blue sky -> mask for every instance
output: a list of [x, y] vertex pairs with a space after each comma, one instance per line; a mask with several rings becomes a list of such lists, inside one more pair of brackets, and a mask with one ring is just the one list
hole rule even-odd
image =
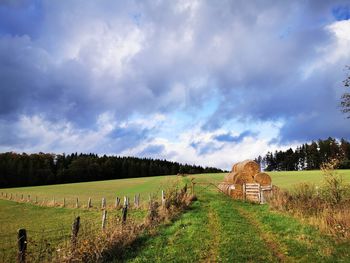
[[0, 2], [0, 151], [35, 152], [93, 152], [101, 154], [133, 155], [143, 157], [164, 158], [175, 161], [228, 168], [236, 161], [265, 154], [268, 150], [285, 149], [309, 141], [327, 137], [350, 138], [350, 123], [339, 110], [340, 95], [345, 91], [342, 82], [346, 76], [345, 66], [350, 64], [350, 5], [349, 1], [169, 1], [91, 1], [87, 0], [53, 1], [6, 0]]

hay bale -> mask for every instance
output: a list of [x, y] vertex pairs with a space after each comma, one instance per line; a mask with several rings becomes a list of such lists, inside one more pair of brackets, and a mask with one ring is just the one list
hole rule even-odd
[[235, 199], [243, 199], [243, 186], [239, 184], [234, 184], [235, 189], [232, 191], [231, 192], [230, 196]]
[[245, 161], [237, 163], [235, 168], [236, 170], [236, 172], [242, 172], [246, 173], [252, 177], [253, 177], [258, 173], [260, 172], [260, 165], [255, 162], [251, 160], [245, 160]]
[[235, 164], [234, 164], [231, 170], [231, 172], [237, 172], [237, 165], [239, 163], [237, 163]]
[[234, 183], [235, 179], [238, 175], [238, 173], [234, 172], [230, 172], [232, 173], [227, 174], [224, 179], [225, 182], [228, 182], [232, 184]]
[[237, 174], [236, 178], [235, 176], [234, 184], [237, 184], [242, 185], [246, 183], [254, 183], [254, 179], [253, 176], [250, 175], [250, 173], [242, 172], [238, 174]]
[[266, 173], [262, 172], [259, 173], [254, 176], [254, 180], [257, 184], [258, 183], [263, 186], [270, 185], [272, 181], [270, 176]]
[[223, 182], [219, 184], [218, 187], [223, 193], [228, 194], [229, 194], [229, 188], [232, 184], [225, 182]]

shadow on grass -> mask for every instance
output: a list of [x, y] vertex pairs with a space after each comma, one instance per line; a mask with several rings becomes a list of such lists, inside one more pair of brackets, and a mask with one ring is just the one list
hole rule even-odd
[[198, 206], [193, 206], [193, 203], [192, 205], [169, 221], [161, 223], [161, 225], [156, 226], [153, 228], [146, 231], [133, 242], [131, 246], [130, 246], [124, 251], [123, 252], [119, 259], [115, 259], [110, 262], [124, 262], [132, 260], [136, 258], [140, 253], [142, 251], [147, 248], [148, 242], [152, 239], [162, 234], [163, 231], [172, 226], [179, 220], [184, 216], [184, 214], [191, 212], [195, 212], [201, 208]]

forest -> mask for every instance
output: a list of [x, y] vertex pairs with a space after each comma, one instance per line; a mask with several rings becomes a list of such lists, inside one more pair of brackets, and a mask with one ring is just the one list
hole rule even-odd
[[294, 150], [291, 148], [285, 151], [281, 151], [269, 152], [263, 157], [260, 156], [255, 159], [266, 171], [286, 171], [309, 170], [320, 169], [321, 164], [332, 159], [338, 159], [340, 162], [339, 169], [350, 169], [350, 145], [349, 141], [342, 139], [339, 141], [336, 139], [330, 137], [324, 140], [312, 141], [310, 144], [306, 143], [299, 146]]
[[7, 152], [0, 154], [0, 188], [30, 186], [92, 181], [127, 178], [166, 175], [206, 173], [210, 173], [223, 172], [220, 169], [209, 167], [204, 168], [200, 166], [184, 164], [156, 159], [130, 157], [108, 156], [104, 155], [99, 157], [97, 154], [60, 154], [42, 153], [32, 154]]

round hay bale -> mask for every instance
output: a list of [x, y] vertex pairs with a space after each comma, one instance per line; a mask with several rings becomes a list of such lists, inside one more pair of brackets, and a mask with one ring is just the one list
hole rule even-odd
[[224, 179], [225, 182], [234, 183], [235, 178], [238, 176], [238, 173], [234, 172], [230, 172], [232, 173], [227, 174]]
[[237, 172], [237, 165], [239, 163], [237, 163], [235, 164], [234, 164], [231, 170], [231, 172]]
[[266, 173], [262, 172], [259, 173], [254, 176], [254, 180], [257, 184], [258, 183], [263, 186], [270, 185], [272, 181], [270, 176]]
[[237, 184], [242, 185], [246, 183], [254, 183], [254, 178], [248, 173], [242, 172], [240, 173], [235, 177], [234, 184]]
[[231, 192], [230, 196], [235, 199], [243, 199], [243, 186], [239, 184], [234, 184], [235, 189], [232, 191]]
[[223, 182], [219, 184], [218, 187], [223, 193], [228, 194], [229, 194], [229, 188], [232, 184], [224, 182]]
[[241, 173], [245, 173], [247, 174], [253, 178], [256, 174], [260, 172], [260, 165], [255, 162], [251, 160], [245, 160], [245, 161], [237, 163], [235, 169], [237, 170], [235, 171]]

